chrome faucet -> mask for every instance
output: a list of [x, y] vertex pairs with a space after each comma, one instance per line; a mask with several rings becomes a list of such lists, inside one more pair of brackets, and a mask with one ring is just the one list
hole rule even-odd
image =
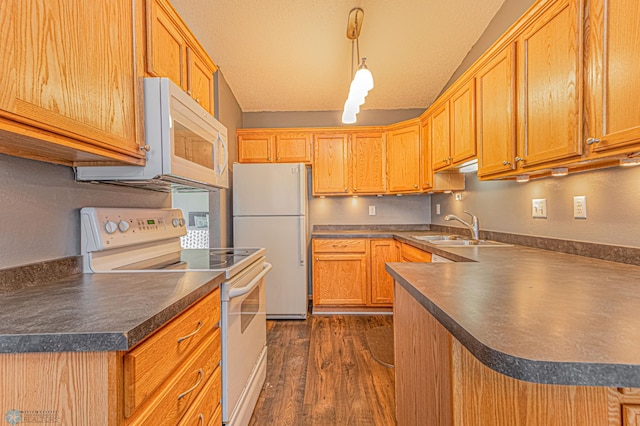
[[466, 221], [455, 215], [451, 214], [444, 216], [444, 220], [448, 221], [453, 220], [457, 220], [468, 228], [472, 233], [472, 237], [475, 241], [479, 239], [479, 222], [478, 217], [466, 211], [463, 212], [470, 215], [472, 219], [472, 224]]

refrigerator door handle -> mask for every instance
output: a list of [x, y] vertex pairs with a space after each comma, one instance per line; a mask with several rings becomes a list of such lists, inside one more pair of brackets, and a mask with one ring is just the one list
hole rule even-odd
[[306, 232], [305, 217], [300, 217], [299, 220], [300, 245], [299, 250], [299, 260], [300, 266], [305, 266], [305, 258]]
[[305, 191], [307, 183], [305, 177], [305, 164], [298, 164], [298, 170], [299, 192], [299, 200], [300, 204], [299, 209], [299, 214], [306, 215], [306, 210], [305, 206], [306, 200], [306, 193]]

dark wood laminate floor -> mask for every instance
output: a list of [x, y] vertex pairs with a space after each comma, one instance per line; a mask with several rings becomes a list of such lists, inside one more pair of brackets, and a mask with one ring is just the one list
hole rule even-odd
[[[311, 316], [306, 321], [268, 321], [268, 361], [266, 381], [249, 424], [258, 426], [267, 425], [395, 425], [394, 370], [377, 361], [369, 349], [367, 331], [379, 327], [392, 327], [392, 316], [379, 315], [371, 316], [350, 315]], [[384, 342], [375, 343], [392, 345], [392, 341]]]

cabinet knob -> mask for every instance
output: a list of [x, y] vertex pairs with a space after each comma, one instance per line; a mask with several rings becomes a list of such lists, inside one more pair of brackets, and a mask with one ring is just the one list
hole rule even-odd
[[149, 152], [150, 150], [150, 145], [146, 144], [145, 145], [140, 147], [140, 150], [143, 151]]
[[344, 192], [348, 192], [348, 188], [346, 186], [344, 189]]
[[267, 156], [267, 160], [270, 161], [273, 159], [269, 156], [268, 158]]
[[320, 259], [317, 257], [314, 259], [317, 261]]
[[504, 166], [509, 165], [511, 165], [511, 162], [510, 162], [506, 160], [505, 159], [502, 163]]
[[415, 184], [412, 186], [417, 189], [419, 187], [417, 186], [419, 185]]
[[353, 190], [355, 192], [357, 192], [357, 188], [354, 187]]
[[524, 158], [520, 157], [515, 157], [515, 161], [516, 163], [520, 162], [524, 162], [525, 160]]
[[187, 90], [186, 92], [190, 97], [192, 94], [191, 90]]
[[280, 161], [281, 157], [276, 157], [276, 161]]
[[453, 157], [449, 156], [451, 157], [448, 157], [449, 162], [450, 161], [453, 160]]
[[196, 98], [195, 101], [198, 103], [200, 103], [200, 98]]
[[600, 142], [602, 140], [595, 138], [589, 138], [586, 140], [586, 144], [589, 145], [595, 144]]
[[425, 182], [424, 185], [427, 186], [431, 186], [430, 182]]

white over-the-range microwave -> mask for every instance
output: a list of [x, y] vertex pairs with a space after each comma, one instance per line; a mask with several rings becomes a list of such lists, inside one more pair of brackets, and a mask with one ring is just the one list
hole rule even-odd
[[228, 188], [228, 140], [227, 129], [185, 92], [167, 78], [144, 78], [144, 91], [145, 141], [148, 146], [145, 166], [105, 166], [77, 167], [76, 172], [76, 179], [82, 181], [91, 181], [146, 188], [161, 191], [209, 191], [218, 188]]

